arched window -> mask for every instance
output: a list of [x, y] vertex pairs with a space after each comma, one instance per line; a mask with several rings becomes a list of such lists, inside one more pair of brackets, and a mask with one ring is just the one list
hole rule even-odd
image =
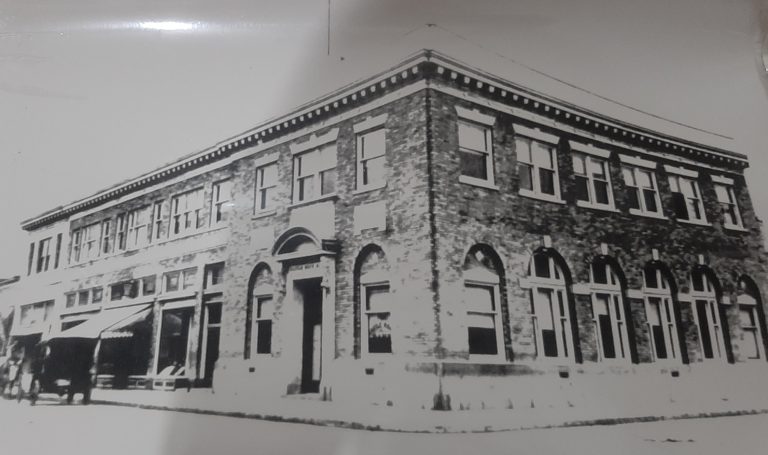
[[590, 269], [593, 321], [596, 327], [599, 358], [603, 360], [631, 360], [630, 348], [624, 304], [622, 293], [622, 284], [619, 277], [619, 271], [608, 258], [601, 257], [594, 260]]
[[357, 262], [356, 270], [357, 284], [359, 288], [359, 300], [361, 320], [361, 349], [364, 354], [383, 354], [392, 353], [392, 330], [391, 321], [392, 305], [389, 278], [389, 266], [385, 254], [378, 246], [370, 245], [361, 252]]
[[764, 326], [765, 322], [760, 295], [757, 287], [752, 279], [743, 275], [739, 280], [737, 292], [737, 301], [739, 308], [739, 318], [741, 334], [739, 338], [740, 346], [740, 354], [743, 359], [748, 360], [753, 360], [765, 358], [765, 351]]
[[272, 353], [272, 333], [274, 310], [274, 284], [271, 269], [265, 264], [258, 264], [252, 273], [250, 278], [249, 287], [246, 329], [245, 358], [253, 358], [257, 355], [267, 355]]
[[716, 359], [727, 358], [725, 340], [726, 333], [721, 321], [721, 311], [719, 301], [719, 292], [714, 275], [711, 270], [705, 267], [696, 267], [691, 274], [691, 293], [694, 303], [694, 317], [699, 333], [699, 342], [704, 359]]
[[501, 308], [501, 295], [500, 288], [502, 281], [502, 272], [499, 258], [491, 248], [484, 245], [476, 245], [470, 249], [465, 259], [463, 268], [464, 288], [464, 301], [466, 309], [466, 321], [469, 351], [470, 356], [497, 356], [504, 359], [504, 339]]
[[557, 261], [555, 253], [539, 251], [533, 254], [529, 269], [529, 278], [531, 285], [530, 295], [537, 356], [549, 358], [574, 359], [573, 334], [570, 309], [568, 301], [566, 276]]
[[644, 281], [643, 289], [648, 328], [650, 335], [652, 352], [656, 360], [681, 360], [680, 342], [677, 326], [676, 310], [673, 297], [671, 285], [663, 268], [658, 265], [647, 265], [643, 271]]

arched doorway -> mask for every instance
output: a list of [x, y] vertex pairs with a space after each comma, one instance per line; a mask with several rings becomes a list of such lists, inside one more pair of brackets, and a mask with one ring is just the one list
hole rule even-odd
[[283, 306], [283, 319], [281, 323], [281, 334], [285, 347], [284, 355], [295, 367], [294, 379], [288, 384], [287, 393], [319, 393], [323, 388], [323, 371], [333, 357], [335, 323], [334, 319], [335, 285], [335, 241], [319, 240], [308, 228], [296, 227], [288, 230], [278, 237], [273, 248], [273, 256], [281, 264], [285, 279], [285, 302]]

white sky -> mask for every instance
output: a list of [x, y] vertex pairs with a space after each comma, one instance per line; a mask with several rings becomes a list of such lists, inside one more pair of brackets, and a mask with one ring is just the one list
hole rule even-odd
[[[499, 54], [595, 92], [661, 116], [733, 137], [731, 149], [749, 155], [752, 166], [746, 175], [760, 218], [768, 220], [768, 156], [763, 149], [768, 140], [768, 79], [760, 69], [760, 28], [757, 2], [726, 0], [608, 0], [372, 1], [332, 0], [331, 55], [327, 55], [327, 2], [322, 0], [215, 2], [189, 1], [84, 1], [0, 1], [0, 233], [0, 277], [24, 273], [27, 236], [19, 227], [19, 221], [89, 194], [241, 132], [310, 99], [394, 64], [420, 46], [426, 32], [482, 55]], [[163, 32], [141, 29], [141, 22], [193, 22], [192, 30]], [[430, 22], [470, 40], [466, 42], [442, 30], [418, 28]]]

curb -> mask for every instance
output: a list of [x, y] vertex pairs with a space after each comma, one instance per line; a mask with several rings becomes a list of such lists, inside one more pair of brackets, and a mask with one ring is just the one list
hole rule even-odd
[[730, 417], [768, 414], [768, 409], [747, 409], [743, 410], [690, 413], [668, 416], [663, 415], [591, 419], [567, 421], [561, 423], [503, 428], [496, 428], [487, 425], [484, 429], [456, 430], [438, 426], [432, 430], [393, 428], [387, 428], [380, 425], [367, 425], [359, 422], [333, 419], [318, 419], [236, 411], [224, 411], [195, 408], [135, 403], [106, 400], [92, 400], [90, 404], [126, 407], [150, 410], [165, 411], [204, 415], [249, 419], [283, 423], [301, 424], [368, 431], [383, 431], [397, 433], [414, 433], [421, 434], [444, 433], [482, 433], [582, 427], [593, 426], [607, 426], [664, 421]]

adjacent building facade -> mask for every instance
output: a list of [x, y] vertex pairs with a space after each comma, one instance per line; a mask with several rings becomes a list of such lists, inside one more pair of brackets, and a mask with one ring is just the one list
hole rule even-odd
[[30, 236], [28, 267], [13, 298], [15, 348], [48, 340], [95, 339], [99, 386], [166, 389], [186, 383], [262, 397], [309, 394], [319, 399], [441, 409], [567, 405], [592, 400], [609, 390], [619, 395], [697, 381], [759, 375], [768, 372], [764, 297], [768, 291], [764, 245], [742, 171], [749, 165], [743, 155], [651, 131], [533, 92], [431, 51], [423, 51], [385, 72], [338, 91], [214, 147], [23, 223]]

